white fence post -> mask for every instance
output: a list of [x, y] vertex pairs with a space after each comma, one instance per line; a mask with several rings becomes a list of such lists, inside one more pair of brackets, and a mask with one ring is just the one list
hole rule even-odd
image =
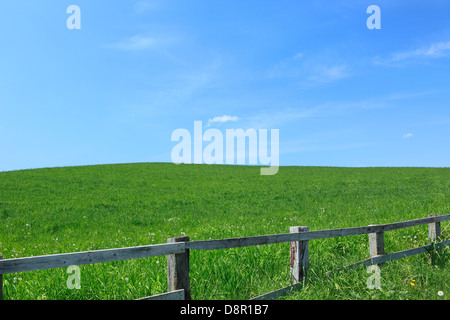
[[[301, 283], [306, 279], [309, 267], [309, 253], [308, 248], [309, 240], [303, 241], [290, 241], [290, 265], [291, 283], [294, 284]], [[299, 226], [297, 227], [290, 227], [290, 233], [298, 233], [310, 231], [307, 226]]]

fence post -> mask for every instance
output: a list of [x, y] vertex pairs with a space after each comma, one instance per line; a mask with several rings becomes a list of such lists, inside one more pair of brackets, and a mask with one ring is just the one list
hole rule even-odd
[[[308, 248], [309, 240], [303, 241], [290, 241], [290, 267], [291, 283], [293, 284], [302, 283], [306, 278], [308, 273], [309, 265], [309, 255]], [[290, 233], [298, 233], [310, 231], [307, 226], [298, 226], [296, 227], [290, 227]]]
[[[0, 300], [3, 300], [3, 274], [0, 274]], [[3, 258], [2, 254], [0, 252], [0, 260], [4, 259]]]
[[[184, 289], [185, 291], [185, 300], [191, 300], [190, 288], [189, 267], [189, 249], [185, 249], [185, 253], [167, 255], [167, 268], [168, 290], [169, 292], [177, 290]], [[167, 240], [168, 243], [185, 242], [190, 241], [188, 236], [179, 237], [171, 238]]]
[[[384, 246], [384, 232], [376, 232], [374, 233], [369, 233], [369, 250], [370, 256], [371, 258], [376, 256], [385, 255]], [[369, 227], [372, 226], [376, 226], [374, 225], [369, 225]]]
[[[428, 224], [428, 236], [431, 243], [434, 243], [440, 236], [440, 222], [436, 222]], [[440, 215], [431, 214], [427, 216], [430, 217], [435, 217]]]

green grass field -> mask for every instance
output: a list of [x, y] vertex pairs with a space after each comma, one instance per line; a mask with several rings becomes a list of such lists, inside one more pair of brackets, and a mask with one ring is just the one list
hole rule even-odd
[[[0, 251], [6, 259], [50, 254], [166, 243], [168, 238], [187, 234], [193, 240], [201, 240], [283, 233], [289, 233], [289, 226], [308, 226], [312, 230], [352, 227], [395, 222], [426, 217], [430, 214], [450, 214], [450, 168], [343, 168], [321, 167], [282, 167], [275, 176], [260, 176], [260, 167], [238, 166], [152, 164], [121, 164], [111, 165], [40, 169], [0, 173]], [[448, 248], [437, 252], [438, 258], [431, 264], [430, 254], [424, 254], [385, 264], [381, 268], [381, 289], [367, 289], [366, 282], [369, 276], [364, 267], [337, 273], [327, 278], [320, 277], [326, 272], [369, 257], [367, 235], [309, 241], [311, 280], [302, 291], [292, 294], [282, 299], [446, 299], [450, 298], [450, 252]], [[159, 257], [81, 266], [81, 289], [69, 290], [66, 285], [68, 275], [63, 268], [4, 275], [4, 299], [134, 299], [167, 291], [166, 256]], [[248, 299], [289, 285], [289, 243], [212, 251], [191, 251], [190, 260], [192, 299]], [[427, 229], [425, 225], [385, 233], [385, 250], [392, 252], [428, 244]], [[448, 239], [448, 221], [441, 224], [443, 236]]]

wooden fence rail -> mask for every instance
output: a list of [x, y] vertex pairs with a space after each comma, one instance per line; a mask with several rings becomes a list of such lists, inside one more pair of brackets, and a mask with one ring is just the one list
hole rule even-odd
[[[435, 243], [440, 237], [440, 222], [450, 220], [450, 214], [445, 215], [431, 215], [426, 218], [380, 225], [371, 225], [363, 227], [344, 228], [314, 231], [309, 231], [308, 227], [291, 227], [290, 233], [225, 239], [198, 241], [189, 241], [189, 237], [180, 237], [168, 239], [168, 243], [154, 245], [91, 251], [9, 259], [3, 259], [0, 253], [0, 299], [2, 299], [3, 281], [3, 275], [13, 273], [71, 266], [160, 256], [168, 255], [168, 293], [144, 298], [146, 300], [177, 299], [191, 300], [189, 273], [189, 250], [215, 250], [290, 242], [290, 250], [291, 286], [277, 290], [271, 293], [254, 298], [255, 299], [269, 299], [278, 297], [294, 288], [298, 288], [306, 277], [309, 269], [308, 241], [334, 237], [369, 234], [369, 250], [370, 258], [343, 268], [352, 267], [362, 264], [368, 265], [377, 264], [402, 258], [408, 256], [419, 254], [436, 249], [437, 246], [445, 246], [450, 245], [450, 240]], [[416, 226], [428, 224], [428, 234], [430, 245], [388, 254], [384, 250], [384, 232]]]
[[99, 263], [150, 257], [173, 254], [185, 253], [185, 243], [174, 243], [172, 244], [161, 244], [145, 246], [123, 248], [91, 251], [72, 253], [59, 254], [31, 257], [8, 259], [0, 261], [0, 274], [5, 274], [39, 270], [66, 267], [73, 265], [79, 265]]
[[292, 233], [269, 235], [248, 237], [225, 239], [198, 241], [187, 243], [185, 248], [200, 250], [212, 250], [233, 248], [260, 245], [269, 244], [274, 244], [295, 241], [300, 241], [320, 239], [326, 238], [377, 233], [410, 227], [450, 220], [450, 215], [443, 215], [395, 223], [379, 225], [374, 225], [363, 227], [359, 227], [311, 231], [299, 233]]

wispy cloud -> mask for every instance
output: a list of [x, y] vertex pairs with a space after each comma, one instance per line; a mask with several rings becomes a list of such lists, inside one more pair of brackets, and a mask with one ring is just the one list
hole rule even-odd
[[436, 58], [444, 56], [450, 54], [450, 42], [438, 42], [440, 43], [435, 43], [427, 47], [424, 47], [410, 51], [403, 52], [397, 53], [393, 55], [392, 60], [397, 61], [414, 58]]
[[394, 52], [390, 57], [382, 59], [378, 57], [373, 60], [375, 64], [385, 65], [402, 63], [416, 61], [433, 59], [446, 57], [450, 56], [450, 41], [444, 41], [440, 42], [437, 42], [430, 45], [410, 50], [399, 52]]
[[224, 115], [222, 116], [218, 116], [208, 120], [208, 127], [213, 123], [223, 123], [233, 121], [238, 121], [239, 119], [240, 118], [236, 116]]
[[279, 109], [267, 109], [256, 114], [241, 119], [250, 127], [255, 128], [279, 128], [288, 123], [305, 119], [316, 118], [326, 118], [342, 116], [356, 112], [361, 111], [388, 108], [392, 108], [396, 106], [399, 101], [411, 99], [420, 95], [425, 95], [430, 92], [418, 92], [412, 93], [398, 92], [387, 95], [352, 101], [328, 101], [312, 105], [303, 105], [295, 108], [290, 107]]
[[293, 58], [295, 60], [301, 59], [304, 55], [304, 54], [300, 52], [296, 54], [295, 54]]
[[294, 55], [287, 58], [281, 60], [272, 67], [268, 72], [269, 77], [273, 78], [288, 77], [293, 77], [298, 76], [303, 68], [301, 61], [305, 54], [299, 52]]
[[402, 138], [403, 139], [408, 139], [414, 136], [413, 135], [412, 133], [407, 133], [403, 135]]
[[338, 63], [331, 58], [326, 56], [322, 58], [310, 57], [301, 52], [299, 52], [285, 59], [281, 60], [268, 71], [268, 76], [272, 78], [291, 78], [297, 81], [304, 87], [312, 86], [329, 83], [343, 79], [351, 75], [351, 67], [345, 63]]
[[223, 67], [223, 64], [220, 56], [216, 56], [209, 61], [204, 61], [200, 64], [196, 64], [195, 67], [187, 68], [187, 71], [180, 72], [175, 76], [173, 78], [173, 84], [166, 94], [173, 98], [182, 98], [184, 99], [203, 92], [219, 85], [221, 77], [221, 71]]
[[339, 65], [334, 65], [328, 66], [324, 65], [320, 65], [314, 68], [314, 74], [307, 79], [315, 83], [327, 83], [342, 79], [348, 77], [350, 74], [350, 69], [348, 65], [343, 64]]
[[171, 42], [171, 39], [167, 38], [159, 38], [147, 36], [139, 35], [134, 36], [130, 37], [109, 45], [106, 47], [114, 48], [119, 50], [128, 51], [138, 51], [148, 49], [155, 49], [165, 45]]
[[320, 112], [319, 109], [321, 107], [312, 107], [310, 108], [304, 108], [298, 109], [288, 108], [272, 110], [267, 110], [254, 115], [248, 117], [244, 120], [246, 123], [246, 127], [251, 128], [259, 129], [276, 128], [280, 128], [283, 124], [289, 123], [293, 121], [312, 117], [316, 115]]

